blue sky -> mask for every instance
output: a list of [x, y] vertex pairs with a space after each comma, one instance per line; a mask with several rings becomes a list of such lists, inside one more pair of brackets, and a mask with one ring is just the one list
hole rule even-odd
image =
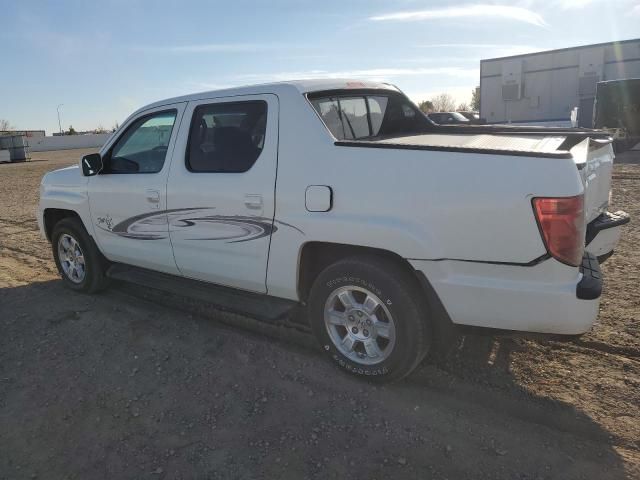
[[158, 99], [222, 87], [297, 78], [342, 76], [388, 80], [396, 84], [417, 102], [441, 92], [450, 92], [459, 101], [468, 101], [473, 87], [479, 83], [479, 59], [541, 50], [640, 37], [640, 0], [526, 0], [510, 2], [474, 1], [449, 2], [422, 0], [319, 0], [145, 1], [24, 1], [0, 0], [2, 54], [0, 58], [0, 115], [18, 129], [45, 129], [48, 134], [58, 130], [56, 107], [60, 103], [64, 128], [93, 129], [100, 125], [107, 128], [123, 120], [136, 108]]

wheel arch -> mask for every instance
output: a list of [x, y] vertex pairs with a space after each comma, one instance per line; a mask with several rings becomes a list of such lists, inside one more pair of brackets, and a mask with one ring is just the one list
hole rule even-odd
[[43, 212], [43, 222], [44, 230], [47, 240], [51, 241], [54, 227], [60, 221], [66, 218], [77, 218], [83, 225], [87, 231], [86, 226], [82, 220], [81, 216], [76, 211], [67, 209], [55, 208], [46, 208]]
[[417, 270], [404, 258], [392, 251], [373, 247], [317, 241], [311, 241], [302, 245], [299, 256], [297, 282], [298, 298], [305, 304], [308, 299], [309, 293], [315, 279], [324, 268], [344, 258], [355, 256], [368, 255], [391, 260], [408, 273], [414, 281], [419, 290], [424, 296], [434, 328], [433, 333], [438, 342], [445, 346], [451, 343], [451, 339], [456, 336], [456, 329], [445, 307], [425, 274]]
[[408, 261], [396, 253], [388, 250], [372, 247], [349, 244], [336, 243], [321, 241], [312, 241], [302, 244], [299, 255], [297, 282], [297, 293], [301, 301], [306, 302], [313, 283], [318, 274], [328, 266], [342, 259], [353, 256], [369, 255], [390, 260], [400, 266], [414, 277], [419, 282], [416, 271]]

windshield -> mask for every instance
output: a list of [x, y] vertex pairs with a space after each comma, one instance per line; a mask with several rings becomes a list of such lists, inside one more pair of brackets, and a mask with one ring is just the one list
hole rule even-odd
[[467, 122], [469, 121], [467, 117], [458, 112], [452, 112], [448, 114], [453, 117], [456, 120], [462, 122]]
[[431, 125], [420, 111], [405, 96], [391, 92], [383, 92], [356, 94], [347, 90], [330, 94], [318, 93], [309, 96], [312, 105], [335, 138], [339, 140], [354, 140], [385, 136], [398, 136], [408, 134], [422, 133], [430, 129]]

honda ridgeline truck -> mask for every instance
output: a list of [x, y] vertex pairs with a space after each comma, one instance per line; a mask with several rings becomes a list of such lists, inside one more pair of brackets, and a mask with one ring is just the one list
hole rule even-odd
[[307, 322], [323, 349], [340, 367], [354, 374], [392, 381], [409, 373], [452, 325], [527, 332], [574, 335], [588, 331], [596, 319], [602, 287], [599, 263], [612, 254], [628, 214], [608, 212], [613, 156], [610, 137], [601, 131], [511, 127], [434, 125], [396, 86], [366, 81], [322, 80], [278, 83], [202, 93], [156, 102], [133, 113], [97, 153], [83, 157], [78, 165], [48, 173], [42, 179], [38, 217], [40, 228], [52, 245], [54, 260], [66, 285], [76, 291], [97, 292], [112, 277], [182, 294], [202, 297], [271, 322], [300, 310], [299, 321]]

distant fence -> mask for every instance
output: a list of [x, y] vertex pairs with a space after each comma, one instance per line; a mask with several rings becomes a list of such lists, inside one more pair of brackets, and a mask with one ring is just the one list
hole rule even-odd
[[56, 150], [87, 148], [98, 148], [103, 146], [111, 135], [111, 133], [104, 134], [69, 135], [63, 136], [31, 137], [26, 139], [29, 145], [29, 150], [33, 152]]

